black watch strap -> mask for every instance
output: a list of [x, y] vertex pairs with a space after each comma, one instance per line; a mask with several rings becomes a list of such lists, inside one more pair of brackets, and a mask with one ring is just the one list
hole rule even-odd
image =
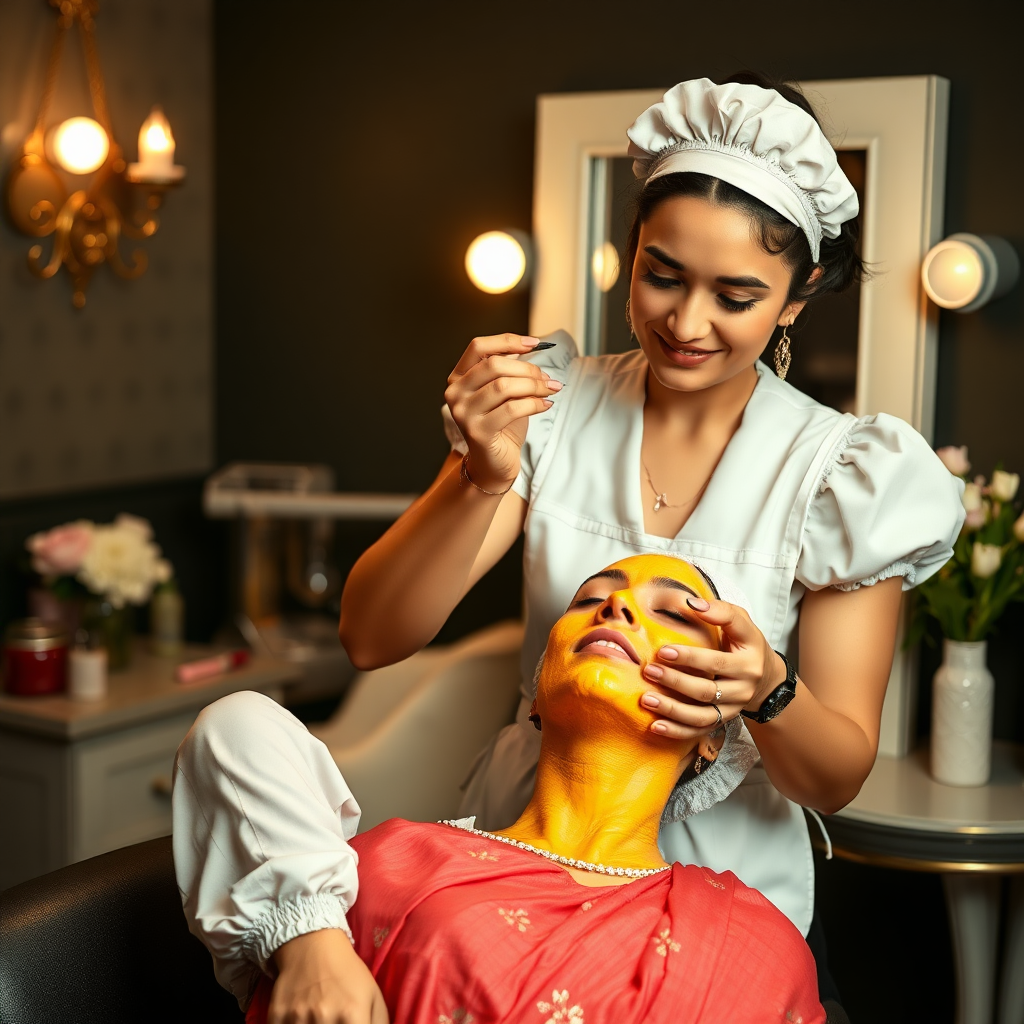
[[786, 677], [784, 681], [767, 695], [756, 712], [741, 709], [741, 715], [760, 724], [764, 724], [777, 717], [792, 700], [795, 695], [797, 679], [796, 671], [786, 656], [780, 652], [776, 651], [786, 667]]

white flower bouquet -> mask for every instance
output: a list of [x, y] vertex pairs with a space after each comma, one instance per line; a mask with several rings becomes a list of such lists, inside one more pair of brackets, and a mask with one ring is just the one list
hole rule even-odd
[[946, 447], [938, 450], [937, 454], [949, 470], [966, 481], [963, 497], [966, 519], [955, 545], [953, 556], [939, 572], [916, 588], [915, 620], [907, 640], [909, 645], [924, 635], [928, 617], [937, 620], [946, 639], [964, 642], [975, 642], [987, 639], [1009, 602], [1024, 600], [1024, 517], [1015, 503], [1020, 481], [1019, 474], [996, 470], [988, 482], [982, 475], [968, 481], [970, 467], [966, 447]]
[[68, 523], [29, 537], [26, 544], [34, 571], [40, 574], [48, 587], [62, 596], [71, 596], [77, 583], [88, 592], [107, 601], [115, 608], [146, 604], [155, 586], [172, 578], [172, 568], [153, 539], [151, 526], [145, 519], [122, 513], [110, 524], [98, 524], [85, 520]]

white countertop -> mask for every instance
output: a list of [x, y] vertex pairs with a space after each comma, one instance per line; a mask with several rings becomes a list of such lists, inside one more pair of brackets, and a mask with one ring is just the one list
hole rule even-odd
[[0, 692], [0, 728], [66, 742], [123, 728], [149, 720], [200, 708], [232, 692], [249, 689], [264, 692], [298, 680], [303, 676], [301, 666], [286, 661], [254, 656], [246, 666], [187, 685], [176, 682], [175, 669], [179, 663], [206, 657], [223, 649], [207, 645], [185, 645], [180, 655], [172, 658], [160, 658], [150, 653], [144, 640], [139, 640], [129, 668], [109, 674], [107, 697], [102, 700], [89, 702], [72, 700], [64, 694], [40, 696], [15, 696]]

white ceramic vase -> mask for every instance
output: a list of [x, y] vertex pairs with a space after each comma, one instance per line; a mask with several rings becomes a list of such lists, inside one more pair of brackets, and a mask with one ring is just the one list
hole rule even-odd
[[944, 661], [934, 676], [931, 742], [931, 775], [940, 783], [963, 787], [984, 785], [989, 781], [991, 762], [994, 680], [986, 665], [986, 642], [959, 642], [946, 639], [944, 643]]

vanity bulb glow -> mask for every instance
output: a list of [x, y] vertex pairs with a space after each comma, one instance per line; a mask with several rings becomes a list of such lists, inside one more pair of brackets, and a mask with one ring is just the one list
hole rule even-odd
[[465, 263], [467, 274], [476, 287], [489, 294], [500, 294], [511, 290], [521, 281], [526, 271], [527, 259], [523, 245], [509, 233], [501, 231], [491, 231], [478, 236], [467, 249]]
[[101, 167], [109, 154], [109, 141], [106, 133], [99, 123], [85, 116], [69, 118], [55, 129], [52, 140], [53, 153], [58, 163], [67, 171], [77, 174], [89, 174]]
[[951, 235], [934, 246], [926, 255], [922, 264], [921, 275], [924, 288], [931, 300], [941, 307], [963, 313], [972, 312], [1008, 293], [1019, 279], [1020, 259], [1015, 249], [1004, 238], [988, 235], [981, 236], [962, 232]]
[[594, 282], [601, 292], [606, 293], [614, 286], [619, 277], [620, 269], [618, 254], [615, 247], [610, 241], [606, 241], [594, 250], [591, 262], [591, 271]]
[[966, 242], [949, 240], [938, 245], [929, 253], [922, 268], [922, 276], [925, 289], [931, 299], [939, 306], [949, 309], [958, 309], [967, 306], [979, 295], [984, 277], [984, 268], [978, 252]]

